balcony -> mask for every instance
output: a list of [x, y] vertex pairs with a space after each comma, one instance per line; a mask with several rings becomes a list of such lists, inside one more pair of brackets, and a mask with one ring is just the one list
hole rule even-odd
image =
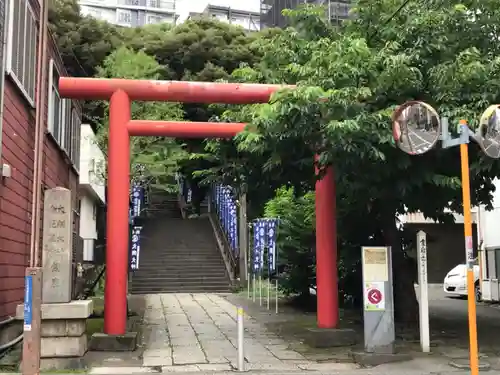
[[176, 2], [175, 0], [79, 0], [80, 6], [87, 6], [105, 9], [118, 9], [148, 11], [157, 13], [168, 14], [175, 14]]
[[160, 13], [175, 13], [175, 0], [115, 0], [117, 7], [126, 9], [135, 10], [139, 10], [150, 11]]

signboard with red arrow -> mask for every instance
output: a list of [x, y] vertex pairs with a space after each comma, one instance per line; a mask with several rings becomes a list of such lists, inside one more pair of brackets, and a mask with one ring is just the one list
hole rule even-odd
[[365, 310], [370, 311], [381, 311], [385, 310], [384, 286], [384, 282], [370, 282], [365, 284]]

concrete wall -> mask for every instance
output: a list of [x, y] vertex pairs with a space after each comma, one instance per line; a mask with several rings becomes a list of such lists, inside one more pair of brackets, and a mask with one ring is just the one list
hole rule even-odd
[[[444, 278], [449, 271], [457, 265], [465, 263], [465, 245], [463, 224], [442, 224], [423, 223], [419, 224], [405, 224], [405, 228], [416, 234], [420, 230], [427, 232], [428, 263], [428, 279], [429, 283], [443, 283]], [[477, 235], [476, 224], [473, 224], [474, 251], [477, 255]], [[417, 250], [413, 250], [409, 255], [415, 258]]]

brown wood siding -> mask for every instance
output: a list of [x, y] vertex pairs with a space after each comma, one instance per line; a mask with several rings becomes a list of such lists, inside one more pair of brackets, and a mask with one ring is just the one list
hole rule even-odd
[[[22, 302], [24, 293], [24, 270], [29, 264], [29, 249], [31, 226], [31, 202], [33, 175], [35, 128], [35, 110], [30, 107], [18, 88], [7, 76], [5, 82], [2, 147], [2, 163], [10, 164], [12, 171], [12, 177], [3, 179], [0, 183], [0, 319], [14, 315], [16, 306]], [[70, 189], [73, 193], [74, 208], [77, 208], [78, 176], [69, 162], [67, 157], [50, 135], [46, 134], [44, 140], [43, 169], [42, 182], [45, 189], [60, 186]], [[65, 72], [61, 65], [61, 60], [55, 48], [53, 41], [49, 38], [50, 49], [48, 59], [53, 58], [61, 72]], [[46, 121], [48, 110], [48, 84], [47, 86], [44, 112]], [[75, 217], [74, 226], [78, 228], [78, 217]]]

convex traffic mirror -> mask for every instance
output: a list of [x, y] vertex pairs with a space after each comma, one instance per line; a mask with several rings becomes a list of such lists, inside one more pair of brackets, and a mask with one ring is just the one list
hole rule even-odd
[[439, 140], [441, 129], [441, 125], [439, 117], [435, 109], [426, 103], [419, 101], [408, 101], [397, 108], [392, 117], [393, 125], [393, 135], [397, 145], [404, 152], [411, 155], [422, 154], [432, 149]]
[[500, 105], [492, 105], [481, 115], [479, 126], [476, 132], [476, 140], [485, 153], [492, 158], [500, 158]]

